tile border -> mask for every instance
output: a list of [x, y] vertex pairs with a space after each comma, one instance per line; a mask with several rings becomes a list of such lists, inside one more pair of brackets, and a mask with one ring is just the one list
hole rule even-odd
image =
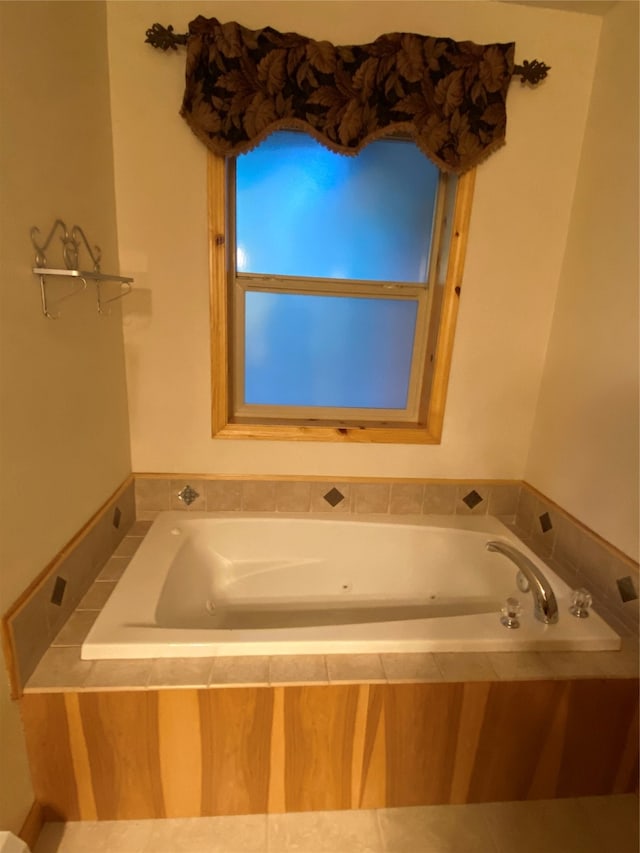
[[[173, 474], [132, 474], [36, 578], [3, 617], [3, 636], [11, 677], [12, 694], [16, 699], [48, 648], [72, 647], [72, 642], [54, 642], [73, 613], [90, 612], [99, 606], [84, 597], [92, 586], [95, 593], [106, 593], [119, 571], [139, 545], [156, 514], [164, 509], [227, 511], [233, 513], [249, 509], [264, 512], [350, 512], [356, 515], [378, 511], [378, 516], [402, 518], [418, 509], [418, 514], [492, 514], [504, 522], [571, 586], [584, 585], [592, 591], [597, 610], [627, 642], [638, 630], [638, 601], [617, 602], [616, 574], [630, 575], [637, 585], [638, 565], [524, 481], [298, 476], [197, 475], [192, 477]], [[82, 591], [59, 625], [46, 622], [46, 631], [31, 650], [21, 651], [15, 629], [15, 620], [32, 606], [34, 619], [47, 600], [48, 586], [67, 560], [91, 564], [82, 576]], [[418, 660], [409, 658], [404, 672], [382, 656], [373, 681], [412, 681], [435, 680], [459, 680], [466, 671], [469, 680], [485, 680], [491, 676], [491, 658], [483, 657], [482, 671], [461, 665], [448, 674], [435, 658], [412, 674], [411, 667]], [[125, 513], [116, 538], [109, 541], [110, 552], [104, 553], [104, 532], [99, 525], [127, 493], [132, 507]], [[173, 495], [188, 484], [195, 484], [200, 496], [189, 509]], [[302, 671], [290, 681], [271, 681], [271, 665], [269, 661], [266, 676], [259, 684], [320, 683], [317, 674], [305, 681]], [[607, 677], [601, 660], [590, 667], [578, 667], [577, 677]], [[334, 506], [322, 504], [323, 494], [336, 487], [345, 498]], [[637, 660], [634, 673], [632, 665], [616, 667], [610, 677], [637, 675]], [[36, 687], [37, 677], [29, 691], [78, 689], [79, 685]], [[232, 686], [246, 683], [232, 679], [212, 683], [209, 677], [208, 686]], [[530, 678], [554, 677], [554, 669], [546, 666]], [[327, 663], [331, 656], [323, 656], [328, 682], [337, 662]], [[19, 653], [29, 658], [30, 672], [18, 666]], [[594, 555], [606, 555], [606, 567], [600, 573]], [[149, 689], [149, 684], [127, 685], [125, 679], [120, 689]], [[358, 681], [368, 681], [372, 673], [358, 671]], [[86, 689], [119, 689], [115, 683]], [[471, 506], [463, 499], [472, 493], [478, 494]], [[543, 517], [539, 533], [533, 523]], [[135, 488], [138, 484], [149, 483], [149, 488]], [[567, 669], [563, 664], [555, 677]], [[176, 688], [186, 685], [166, 684]]]
[[[18, 700], [23, 687], [54, 639], [74, 612], [79, 602], [118, 546], [135, 520], [134, 475], [130, 474], [33, 580], [6, 611], [1, 620], [3, 649], [9, 678], [11, 697]], [[51, 605], [51, 590], [58, 576], [65, 580], [63, 600], [59, 606]], [[119, 511], [117, 526], [114, 521], [115, 510]]]

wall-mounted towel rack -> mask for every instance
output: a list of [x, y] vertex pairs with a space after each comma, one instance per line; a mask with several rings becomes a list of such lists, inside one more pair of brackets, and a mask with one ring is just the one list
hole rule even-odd
[[[130, 294], [133, 278], [112, 274], [103, 273], [100, 268], [101, 251], [98, 246], [91, 246], [82, 228], [76, 225], [69, 231], [62, 219], [56, 219], [46, 240], [41, 244], [38, 237], [40, 230], [35, 225], [31, 230], [31, 240], [36, 252], [33, 273], [39, 277], [42, 309], [44, 316], [49, 319], [58, 319], [60, 314], [51, 312], [47, 298], [46, 283], [47, 277], [65, 277], [73, 279], [73, 285], [81, 285], [56, 301], [57, 305], [85, 290], [89, 280], [96, 284], [97, 313], [104, 316], [110, 312], [104, 308], [108, 304]], [[62, 267], [50, 267], [45, 253], [57, 231], [61, 242]], [[105, 299], [102, 293], [101, 286], [107, 282], [119, 283], [121, 288], [125, 288], [123, 292]], [[82, 270], [79, 263], [80, 251], [83, 245], [93, 265], [92, 270]]]

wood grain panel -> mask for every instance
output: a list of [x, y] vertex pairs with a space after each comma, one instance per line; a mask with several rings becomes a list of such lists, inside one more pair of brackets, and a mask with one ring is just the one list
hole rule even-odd
[[158, 693], [150, 691], [88, 693], [79, 693], [79, 703], [86, 746], [90, 759], [92, 783], [98, 819], [127, 819], [161, 817], [165, 815], [161, 781], [161, 769], [158, 745]]
[[35, 799], [43, 807], [50, 820], [78, 820], [82, 818], [78, 801], [77, 784], [70, 748], [68, 722], [63, 694], [44, 694], [25, 696], [21, 703], [21, 710]]
[[353, 749], [359, 685], [337, 685], [313, 687], [292, 687], [285, 690], [284, 714], [285, 736], [285, 811], [331, 810], [351, 808], [351, 781]]
[[464, 684], [461, 704], [459, 710], [458, 735], [455, 747], [455, 756], [452, 777], [451, 775], [448, 802], [461, 804], [469, 802], [469, 790], [474, 768], [476, 764], [486, 707], [491, 685], [487, 682], [482, 682], [471, 685]]
[[162, 796], [164, 804], [164, 816], [168, 818], [192, 817], [194, 804], [202, 802], [202, 744], [198, 690], [180, 690], [163, 690], [158, 693], [158, 747]]
[[78, 693], [64, 693], [64, 700], [69, 736], [69, 745], [78, 795], [79, 812], [85, 820], [96, 820], [98, 816], [91, 775], [92, 769], [84, 734]]
[[384, 702], [385, 691], [371, 685], [368, 690], [366, 729], [364, 734], [362, 756], [362, 767], [360, 773], [360, 787], [359, 800], [353, 803], [353, 808], [377, 808], [381, 802], [387, 803], [386, 786], [386, 752]]
[[464, 685], [456, 683], [444, 684], [407, 684], [393, 685], [397, 689], [384, 691], [385, 709], [386, 777], [386, 798], [389, 806], [431, 804], [448, 802], [452, 784]]
[[[524, 682], [492, 683], [485, 709], [474, 767], [469, 787], [468, 802], [479, 802], [495, 800], [528, 800], [534, 777], [539, 791], [540, 781], [537, 768], [541, 752], [553, 727], [554, 712], [569, 682], [553, 681], [549, 682]], [[555, 779], [549, 777], [540, 796], [554, 796]]]
[[208, 815], [263, 813], [267, 811], [269, 798], [269, 770], [273, 708], [273, 691], [268, 688], [232, 688], [199, 691], [202, 740], [202, 792], [201, 813]]
[[626, 780], [618, 780], [618, 771], [621, 757], [628, 748], [630, 729], [637, 724], [637, 695], [630, 694], [628, 681], [571, 681], [567, 723], [562, 760], [558, 775], [557, 792], [559, 796], [582, 796], [606, 794], [616, 791], [618, 783], [628, 792], [632, 779], [637, 781], [637, 727], [633, 730], [635, 762], [630, 765], [634, 776]]
[[638, 755], [638, 680], [613, 680], [343, 685], [26, 694], [21, 703], [36, 798], [51, 816], [67, 820], [140, 818], [382, 807], [545, 798], [631, 792], [637, 789]]
[[275, 687], [273, 691], [273, 710], [270, 749], [268, 806], [268, 813], [281, 813], [286, 811], [285, 774], [285, 758], [286, 754], [285, 733], [284, 687]]

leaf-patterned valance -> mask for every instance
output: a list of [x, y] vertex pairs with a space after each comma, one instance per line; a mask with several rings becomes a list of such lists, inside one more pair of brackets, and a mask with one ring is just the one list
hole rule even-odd
[[384, 34], [368, 45], [341, 46], [267, 28], [252, 31], [234, 22], [224, 23], [200, 16], [189, 24], [185, 93], [181, 113], [196, 135], [217, 155], [228, 156], [248, 151], [277, 128], [302, 128], [335, 152], [354, 154], [372, 140], [395, 132], [411, 136], [422, 151], [444, 171], [460, 173], [475, 165], [504, 143], [506, 124], [506, 95], [513, 71], [514, 43], [484, 45], [405, 33]]

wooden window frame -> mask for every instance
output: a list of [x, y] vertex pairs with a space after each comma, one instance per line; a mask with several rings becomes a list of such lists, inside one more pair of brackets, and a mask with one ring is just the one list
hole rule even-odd
[[354, 426], [352, 421], [338, 422], [333, 425], [319, 424], [310, 419], [283, 422], [277, 418], [264, 417], [256, 424], [254, 415], [247, 419], [233, 414], [232, 344], [233, 312], [229, 295], [227, 238], [234, 233], [229, 224], [227, 193], [227, 165], [225, 159], [208, 153], [208, 181], [212, 410], [212, 436], [216, 438], [372, 443], [397, 443], [438, 444], [441, 440], [445, 406], [475, 179], [475, 168], [458, 177], [455, 192], [445, 276], [441, 276], [429, 297], [432, 302], [429, 320], [428, 343], [425, 355], [423, 393], [414, 422], [364, 421]]

